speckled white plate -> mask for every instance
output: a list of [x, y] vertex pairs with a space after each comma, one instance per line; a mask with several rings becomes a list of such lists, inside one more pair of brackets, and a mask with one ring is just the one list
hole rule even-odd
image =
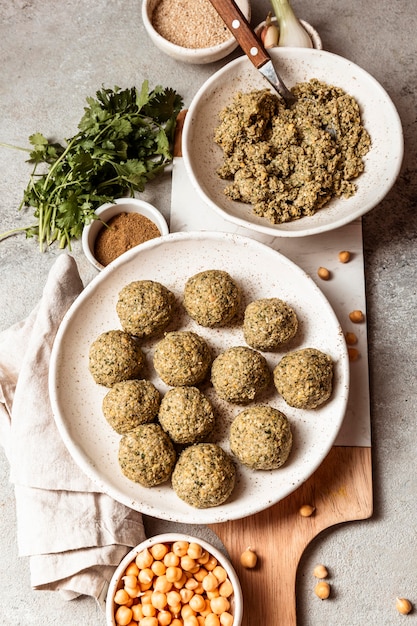
[[[97, 484], [99, 489], [132, 508], [156, 517], [184, 523], [214, 523], [241, 518], [267, 508], [289, 494], [311, 475], [328, 453], [340, 428], [346, 409], [349, 385], [349, 366], [345, 342], [340, 325], [328, 301], [310, 277], [301, 269], [276, 251], [252, 239], [233, 234], [204, 232], [192, 233], [180, 232], [152, 240], [124, 254], [105, 269], [87, 286], [67, 313], [59, 329], [52, 352], [49, 385], [51, 402], [57, 425], [65, 443], [76, 462]], [[289, 459], [283, 467], [274, 471], [252, 471], [238, 464], [238, 480], [231, 498], [221, 506], [200, 510], [187, 505], [176, 496], [169, 482], [154, 488], [144, 488], [124, 477], [118, 466], [118, 444], [121, 437], [110, 428], [101, 412], [101, 401], [108, 390], [96, 384], [88, 370], [89, 347], [100, 333], [120, 327], [115, 307], [119, 291], [132, 280], [149, 279], [159, 281], [173, 291], [180, 304], [185, 283], [190, 276], [205, 269], [223, 269], [229, 272], [242, 287], [245, 304], [254, 299], [275, 296], [283, 299], [293, 306], [299, 318], [300, 326], [297, 336], [281, 353], [264, 353], [272, 370], [285, 352], [303, 347], [314, 347], [328, 353], [335, 362], [334, 390], [331, 399], [320, 408], [308, 411], [291, 408], [279, 396], [272, 383], [266, 396], [262, 400], [283, 411], [291, 422], [294, 438], [294, 445]], [[199, 327], [184, 313], [180, 306], [173, 328], [194, 330], [207, 339], [214, 355], [233, 345], [245, 345], [241, 325], [215, 330]], [[210, 385], [203, 387], [218, 412], [218, 428], [214, 439], [228, 451], [228, 433], [230, 421], [243, 407], [230, 405], [217, 399]], [[163, 394], [167, 389], [157, 376], [152, 366], [153, 340], [143, 345], [148, 365], [147, 376]]]
[[394, 183], [400, 170], [403, 156], [403, 137], [401, 121], [394, 105], [386, 91], [370, 74], [345, 58], [323, 50], [300, 48], [271, 48], [269, 52], [280, 75], [288, 87], [315, 78], [339, 87], [354, 97], [360, 105], [363, 123], [371, 136], [372, 146], [365, 158], [365, 172], [356, 179], [357, 193], [349, 199], [342, 198], [334, 199], [314, 215], [281, 224], [272, 224], [266, 219], [254, 214], [250, 205], [234, 201], [226, 197], [223, 191], [228, 182], [219, 178], [216, 173], [223, 160], [223, 151], [213, 141], [214, 128], [219, 124], [219, 112], [231, 102], [235, 93], [267, 88], [269, 84], [245, 56], [232, 61], [210, 77], [197, 92], [192, 101], [185, 120], [183, 135], [183, 155], [186, 168], [192, 183], [206, 204], [229, 221], [252, 230], [275, 236], [286, 237], [298, 237], [311, 235], [335, 229], [356, 219], [375, 207], [386, 195]]

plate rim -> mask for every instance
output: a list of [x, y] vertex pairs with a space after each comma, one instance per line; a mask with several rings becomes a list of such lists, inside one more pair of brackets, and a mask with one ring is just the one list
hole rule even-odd
[[[137, 508], [136, 503], [127, 495], [107, 483], [100, 474], [99, 470], [73, 440], [61, 412], [56, 385], [59, 354], [59, 346], [74, 315], [82, 305], [107, 278], [114, 270], [127, 263], [150, 248], [157, 248], [172, 241], [176, 242], [184, 240], [221, 240], [253, 247], [264, 251], [273, 256], [277, 256], [307, 281], [311, 287], [322, 300], [337, 327], [343, 333], [340, 323], [330, 302], [319, 287], [305, 270], [283, 254], [264, 243], [245, 235], [216, 231], [183, 231], [169, 234], [146, 242], [126, 252], [117, 258], [88, 283], [66, 312], [57, 331], [52, 347], [48, 380], [49, 396], [55, 423], [65, 445], [73, 459], [86, 475], [100, 490], [119, 502], [144, 514], [179, 523], [200, 523], [204, 524], [219, 523], [239, 519], [261, 512], [285, 498], [311, 477], [327, 455], [334, 443], [344, 420], [350, 391], [350, 372], [347, 345], [340, 343], [343, 392], [341, 392], [342, 411], [332, 437], [328, 438], [319, 459], [309, 465], [308, 472], [304, 471], [300, 479], [291, 483], [279, 498], [270, 497], [268, 501], [256, 502], [244, 512], [240, 507], [229, 515], [220, 513], [221, 507], [213, 507], [205, 509], [196, 509], [190, 506], [189, 515], [173, 515], [146, 503], [141, 502], [141, 508]], [[204, 520], [194, 522], [193, 517], [197, 511], [203, 511]]]

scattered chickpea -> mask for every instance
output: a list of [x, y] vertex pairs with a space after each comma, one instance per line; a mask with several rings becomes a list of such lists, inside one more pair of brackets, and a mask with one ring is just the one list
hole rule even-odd
[[409, 614], [412, 610], [412, 604], [408, 599], [404, 598], [397, 598], [396, 601], [396, 608], [399, 613], [403, 615], [405, 615]]
[[327, 268], [323, 267], [319, 267], [317, 271], [318, 276], [323, 280], [327, 280], [326, 281], [330, 279], [331, 275], [330, 271]]
[[361, 323], [363, 322], [365, 318], [364, 313], [360, 310], [354, 310], [349, 313], [349, 319], [354, 323]]
[[348, 347], [348, 353], [349, 361], [353, 362], [358, 360], [360, 356], [360, 353], [358, 349], [352, 347]]
[[330, 593], [330, 584], [325, 581], [321, 581], [316, 584], [314, 591], [317, 596], [318, 597], [322, 600], [326, 599], [329, 597]]
[[247, 548], [241, 555], [240, 559], [242, 566], [246, 568], [251, 569], [255, 567], [257, 563], [257, 555], [251, 548]]
[[327, 578], [328, 574], [328, 572], [327, 568], [323, 565], [321, 564], [317, 564], [319, 565], [316, 565], [313, 571], [313, 575], [317, 578], [322, 579]]
[[315, 511], [315, 507], [309, 504], [305, 504], [301, 506], [299, 510], [299, 514], [303, 517], [310, 517]]
[[340, 262], [342, 263], [346, 263], [350, 261], [351, 257], [351, 255], [349, 251], [345, 251], [344, 249], [344, 251], [340, 251], [338, 257]]
[[356, 345], [356, 344], [358, 341], [357, 335], [355, 333], [351, 332], [347, 332], [345, 336], [346, 340], [346, 343], [349, 345]]

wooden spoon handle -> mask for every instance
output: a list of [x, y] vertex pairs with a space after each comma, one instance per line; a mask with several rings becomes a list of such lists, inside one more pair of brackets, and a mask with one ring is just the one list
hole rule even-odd
[[238, 42], [242, 49], [258, 70], [261, 67], [270, 60], [270, 56], [265, 49], [260, 39], [253, 30], [243, 13], [233, 0], [210, 0], [211, 3], [230, 30]]

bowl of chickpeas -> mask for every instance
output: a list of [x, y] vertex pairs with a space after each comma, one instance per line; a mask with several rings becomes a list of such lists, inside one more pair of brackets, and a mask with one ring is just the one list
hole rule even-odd
[[107, 626], [204, 626], [240, 626], [242, 622], [243, 608], [242, 592], [239, 580], [231, 563], [222, 552], [202, 539], [179, 533], [169, 533], [155, 536], [144, 541], [130, 551], [119, 564], [110, 582], [106, 603]]

